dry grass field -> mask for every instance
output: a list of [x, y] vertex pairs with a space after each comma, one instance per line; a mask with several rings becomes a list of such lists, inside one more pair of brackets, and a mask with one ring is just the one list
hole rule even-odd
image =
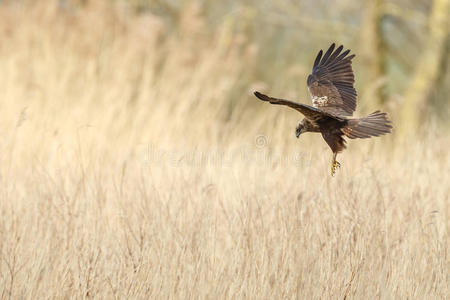
[[[327, 37], [306, 49], [303, 58], [278, 76], [265, 71], [265, 78], [257, 75], [262, 69], [261, 47], [238, 30], [225, 21], [212, 35], [204, 34], [205, 22], [194, 4], [178, 16], [179, 26], [175, 34], [162, 18], [149, 14], [133, 15], [126, 6], [112, 6], [103, 1], [84, 9], [71, 9], [64, 6], [0, 3], [0, 299], [223, 299], [446, 299], [450, 293], [450, 136], [442, 123], [432, 120], [407, 142], [395, 135], [348, 142], [348, 150], [337, 157], [343, 166], [334, 178], [329, 175], [331, 152], [320, 136], [311, 134], [295, 139], [295, 126], [301, 117], [296, 112], [260, 103], [250, 94], [254, 89], [271, 90], [287, 97], [308, 100], [304, 83], [317, 48], [329, 46]], [[359, 116], [378, 107], [367, 102], [358, 107]], [[395, 103], [386, 107], [396, 122]], [[355, 60], [356, 77], [363, 66]]]

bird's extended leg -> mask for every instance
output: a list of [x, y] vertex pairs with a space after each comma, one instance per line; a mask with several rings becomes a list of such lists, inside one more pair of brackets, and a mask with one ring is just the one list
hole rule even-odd
[[340, 168], [340, 163], [336, 161], [337, 152], [333, 152], [333, 156], [331, 166], [331, 175], [334, 176], [336, 172], [336, 170]]

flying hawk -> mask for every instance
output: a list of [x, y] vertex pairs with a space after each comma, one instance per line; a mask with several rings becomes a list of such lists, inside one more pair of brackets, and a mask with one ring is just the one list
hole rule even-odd
[[320, 50], [315, 60], [312, 72], [307, 79], [307, 84], [312, 100], [312, 106], [298, 103], [287, 100], [270, 97], [256, 91], [255, 96], [261, 100], [276, 104], [289, 106], [303, 114], [305, 118], [301, 120], [296, 128], [296, 135], [297, 139], [303, 132], [320, 132], [333, 153], [331, 168], [332, 177], [341, 164], [336, 159], [337, 154], [346, 148], [343, 136], [353, 139], [358, 138], [367, 138], [382, 135], [391, 132], [392, 126], [385, 113], [376, 111], [363, 118], [350, 118], [356, 108], [357, 93], [354, 87], [354, 76], [351, 64], [355, 54], [349, 55], [350, 50], [343, 51], [342, 45], [335, 50], [334, 42], [323, 56], [323, 50]]

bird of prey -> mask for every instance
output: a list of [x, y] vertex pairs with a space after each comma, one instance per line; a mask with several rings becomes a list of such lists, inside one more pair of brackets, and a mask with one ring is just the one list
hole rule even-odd
[[331, 167], [331, 175], [334, 176], [340, 164], [336, 159], [337, 154], [346, 148], [344, 136], [351, 139], [364, 138], [386, 134], [391, 132], [392, 126], [385, 113], [376, 111], [363, 118], [350, 118], [356, 108], [357, 93], [354, 87], [354, 76], [351, 64], [355, 54], [349, 55], [350, 50], [343, 51], [342, 45], [335, 50], [334, 42], [324, 54], [321, 49], [318, 54], [313, 65], [312, 72], [307, 79], [307, 84], [312, 100], [312, 106], [272, 97], [263, 94], [257, 91], [253, 93], [261, 100], [280, 105], [285, 105], [298, 111], [305, 116], [296, 127], [296, 138], [306, 132], [320, 132], [322, 136], [333, 152]]

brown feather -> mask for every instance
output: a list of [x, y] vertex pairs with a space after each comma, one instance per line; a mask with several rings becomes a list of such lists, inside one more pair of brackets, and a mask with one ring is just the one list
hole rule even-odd
[[255, 91], [254, 94], [259, 100], [270, 102], [271, 104], [284, 105], [293, 108], [301, 113], [307, 118], [313, 121], [316, 121], [323, 118], [332, 118], [337, 120], [344, 121], [340, 117], [331, 115], [327, 112], [321, 110], [317, 108], [299, 103], [293, 102], [292, 101], [268, 96], [257, 91]]
[[356, 138], [368, 138], [373, 136], [377, 136], [390, 133], [392, 129], [391, 121], [387, 119], [387, 114], [377, 111], [363, 118], [358, 119], [354, 119], [348, 120], [347, 125], [340, 130], [348, 137], [353, 139]]
[[314, 67], [316, 67], [319, 63], [321, 59], [323, 52], [324, 51], [320, 50], [316, 58], [314, 63]]
[[342, 133], [340, 133], [332, 131], [322, 131], [322, 136], [333, 152], [338, 153], [342, 151], [346, 148], [345, 141], [342, 136]]
[[333, 51], [335, 47], [335, 46], [334, 42], [329, 48], [325, 54], [322, 60], [321, 59], [321, 64], [325, 64]]
[[354, 80], [354, 76], [351, 65], [351, 61], [355, 55], [346, 56], [350, 53], [350, 50], [346, 50], [342, 53], [343, 47], [342, 45], [335, 50], [335, 44], [332, 44], [322, 57], [323, 50], [320, 50], [315, 60], [312, 74], [308, 76], [307, 84], [312, 97], [314, 107], [318, 107], [322, 110], [335, 115], [344, 117], [351, 116], [356, 108], [356, 103], [357, 93], [353, 86]]

